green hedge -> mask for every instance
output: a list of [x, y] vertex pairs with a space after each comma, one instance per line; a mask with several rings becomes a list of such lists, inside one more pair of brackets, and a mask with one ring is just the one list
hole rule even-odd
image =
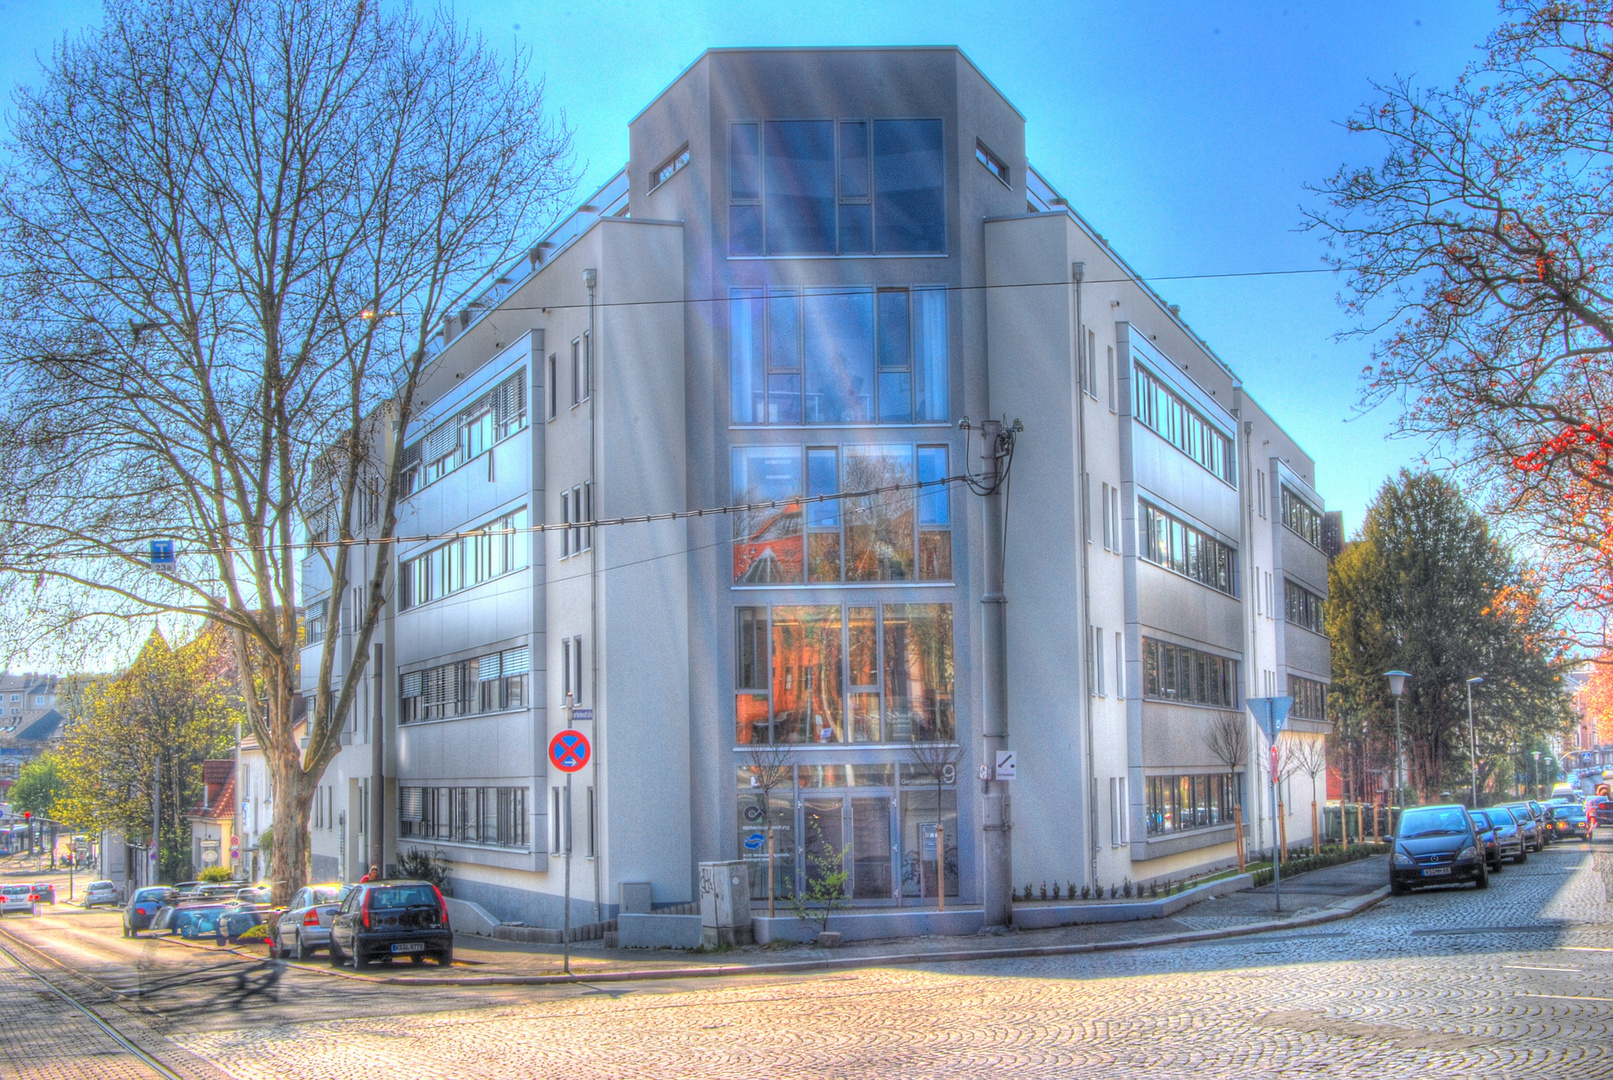
[[[1386, 844], [1355, 844], [1325, 848], [1319, 854], [1293, 855], [1283, 861], [1283, 874], [1285, 878], [1328, 867], [1388, 854], [1390, 847]], [[1274, 877], [1273, 868], [1268, 867], [1254, 871], [1255, 888], [1273, 883]]]

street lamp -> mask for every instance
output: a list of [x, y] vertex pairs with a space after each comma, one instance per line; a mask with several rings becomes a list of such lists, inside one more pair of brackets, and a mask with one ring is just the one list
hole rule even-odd
[[1389, 689], [1395, 700], [1396, 739], [1395, 782], [1395, 797], [1397, 801], [1402, 800], [1402, 745], [1401, 700], [1404, 691], [1405, 681], [1409, 677], [1409, 673], [1398, 670], [1392, 670], [1384, 673], [1389, 683]]
[[1538, 798], [1539, 794], [1539, 784], [1538, 780], [1539, 766], [1539, 761], [1542, 754], [1538, 751], [1532, 751], [1533, 760], [1532, 771], [1531, 798]]
[[1473, 677], [1466, 680], [1468, 716], [1470, 739], [1470, 770], [1472, 786], [1472, 807], [1476, 810], [1478, 806], [1476, 771], [1476, 744], [1473, 714], [1473, 705], [1472, 694], [1474, 685], [1483, 682], [1483, 677]]

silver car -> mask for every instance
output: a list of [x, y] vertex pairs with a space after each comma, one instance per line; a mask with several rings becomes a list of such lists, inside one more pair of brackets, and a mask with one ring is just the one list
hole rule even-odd
[[294, 894], [286, 910], [279, 918], [270, 939], [270, 956], [303, 960], [311, 958], [313, 950], [329, 948], [331, 920], [340, 903], [352, 889], [352, 885], [332, 884], [307, 886]]
[[91, 882], [86, 889], [81, 902], [84, 907], [88, 908], [103, 904], [118, 906], [120, 903], [117, 886], [111, 881], [104, 880]]
[[8, 885], [0, 886], [0, 914], [10, 914], [14, 913], [35, 914], [37, 909], [33, 885]]

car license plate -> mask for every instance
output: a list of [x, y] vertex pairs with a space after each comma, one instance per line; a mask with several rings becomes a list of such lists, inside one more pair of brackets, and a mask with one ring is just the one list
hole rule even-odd
[[395, 954], [418, 952], [424, 952], [424, 943], [420, 942], [405, 942], [391, 945], [391, 952]]
[[1447, 876], [1451, 874], [1451, 868], [1447, 867], [1439, 867], [1435, 868], [1427, 868], [1422, 871], [1422, 876]]

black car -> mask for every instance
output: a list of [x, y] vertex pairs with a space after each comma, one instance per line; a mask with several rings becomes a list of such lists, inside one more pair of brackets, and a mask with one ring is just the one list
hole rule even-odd
[[1414, 887], [1470, 881], [1479, 889], [1488, 888], [1489, 872], [1481, 841], [1466, 808], [1456, 804], [1410, 808], [1400, 816], [1390, 861], [1390, 888], [1397, 896]]
[[447, 905], [438, 887], [426, 881], [396, 880], [360, 884], [349, 893], [331, 921], [329, 951], [332, 966], [342, 966], [350, 958], [357, 969], [378, 958], [387, 962], [406, 955], [417, 965], [430, 955], [443, 967], [452, 964], [453, 940]]
[[1549, 806], [1551, 828], [1554, 835], [1560, 839], [1575, 838], [1591, 839], [1595, 827], [1581, 805], [1570, 803]]
[[1491, 871], [1499, 871], [1502, 867], [1502, 859], [1499, 839], [1495, 824], [1484, 809], [1469, 811], [1474, 824], [1475, 830], [1485, 855], [1485, 861]]

